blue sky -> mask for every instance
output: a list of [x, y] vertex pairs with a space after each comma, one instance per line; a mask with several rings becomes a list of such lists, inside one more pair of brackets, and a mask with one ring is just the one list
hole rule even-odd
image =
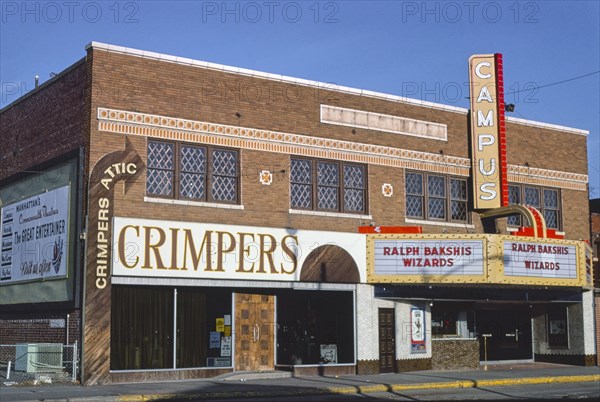
[[[382, 92], [467, 108], [467, 60], [470, 55], [481, 53], [503, 53], [506, 101], [517, 106], [512, 116], [589, 130], [588, 151], [591, 198], [600, 198], [600, 1], [592, 1], [210, 1], [1, 1], [0, 6], [0, 107], [8, 104], [33, 88], [33, 76], [37, 74], [44, 83], [52, 72], [59, 72], [85, 55], [84, 45], [96, 41], [318, 81]], [[543, 87], [561, 81], [565, 83]]]

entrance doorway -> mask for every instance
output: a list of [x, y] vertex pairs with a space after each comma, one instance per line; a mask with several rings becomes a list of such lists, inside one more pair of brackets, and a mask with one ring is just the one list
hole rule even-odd
[[235, 293], [235, 325], [236, 329], [235, 346], [235, 370], [240, 371], [255, 371], [274, 370], [274, 326], [275, 296], [270, 295]]
[[475, 318], [476, 322], [478, 335], [480, 340], [480, 360], [484, 361], [486, 357], [486, 344], [487, 342], [487, 361], [516, 360], [528, 360], [533, 358], [532, 351], [531, 316], [529, 310], [516, 310], [477, 310]]
[[384, 373], [395, 372], [395, 326], [394, 309], [388, 308], [379, 308], [378, 312], [379, 318], [379, 372]]

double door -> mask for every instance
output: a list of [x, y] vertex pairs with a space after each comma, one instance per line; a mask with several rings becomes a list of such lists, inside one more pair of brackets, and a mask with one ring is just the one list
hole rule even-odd
[[532, 358], [532, 348], [531, 317], [528, 310], [480, 310], [476, 312], [476, 319], [477, 327], [480, 339], [480, 355], [481, 361], [486, 360], [486, 353], [488, 361], [516, 360], [524, 360]]
[[235, 344], [235, 371], [266, 371], [274, 369], [275, 339], [274, 335], [275, 321], [275, 296], [258, 294], [235, 293], [235, 327], [236, 331]]

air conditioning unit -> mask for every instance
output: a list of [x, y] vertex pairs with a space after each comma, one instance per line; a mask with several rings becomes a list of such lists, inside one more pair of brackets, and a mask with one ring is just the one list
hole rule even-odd
[[44, 344], [26, 344], [16, 345], [15, 370], [29, 373], [44, 372], [55, 372], [63, 370], [63, 351], [62, 344], [42, 343]]

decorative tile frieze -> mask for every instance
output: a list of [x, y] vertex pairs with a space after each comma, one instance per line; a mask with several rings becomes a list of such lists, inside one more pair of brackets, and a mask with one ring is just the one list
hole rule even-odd
[[587, 191], [588, 176], [586, 175], [568, 172], [551, 170], [531, 167], [518, 165], [508, 165], [508, 181], [514, 183], [519, 183], [536, 185], [548, 187], [555, 187], [583, 191]]
[[[98, 108], [99, 131], [193, 143], [208, 144], [236, 148], [337, 160], [422, 171], [465, 177], [470, 175], [471, 159], [404, 149], [318, 137], [197, 121], [135, 112]], [[514, 165], [508, 165], [508, 178], [510, 182], [586, 191], [588, 179], [587, 175]]]
[[362, 143], [346, 141], [243, 127], [232, 126], [126, 111], [98, 108], [99, 130], [128, 135], [135, 135], [196, 143], [204, 143], [223, 146], [313, 157], [348, 161], [369, 164], [414, 169], [461, 176], [468, 176], [470, 167], [470, 159]]

